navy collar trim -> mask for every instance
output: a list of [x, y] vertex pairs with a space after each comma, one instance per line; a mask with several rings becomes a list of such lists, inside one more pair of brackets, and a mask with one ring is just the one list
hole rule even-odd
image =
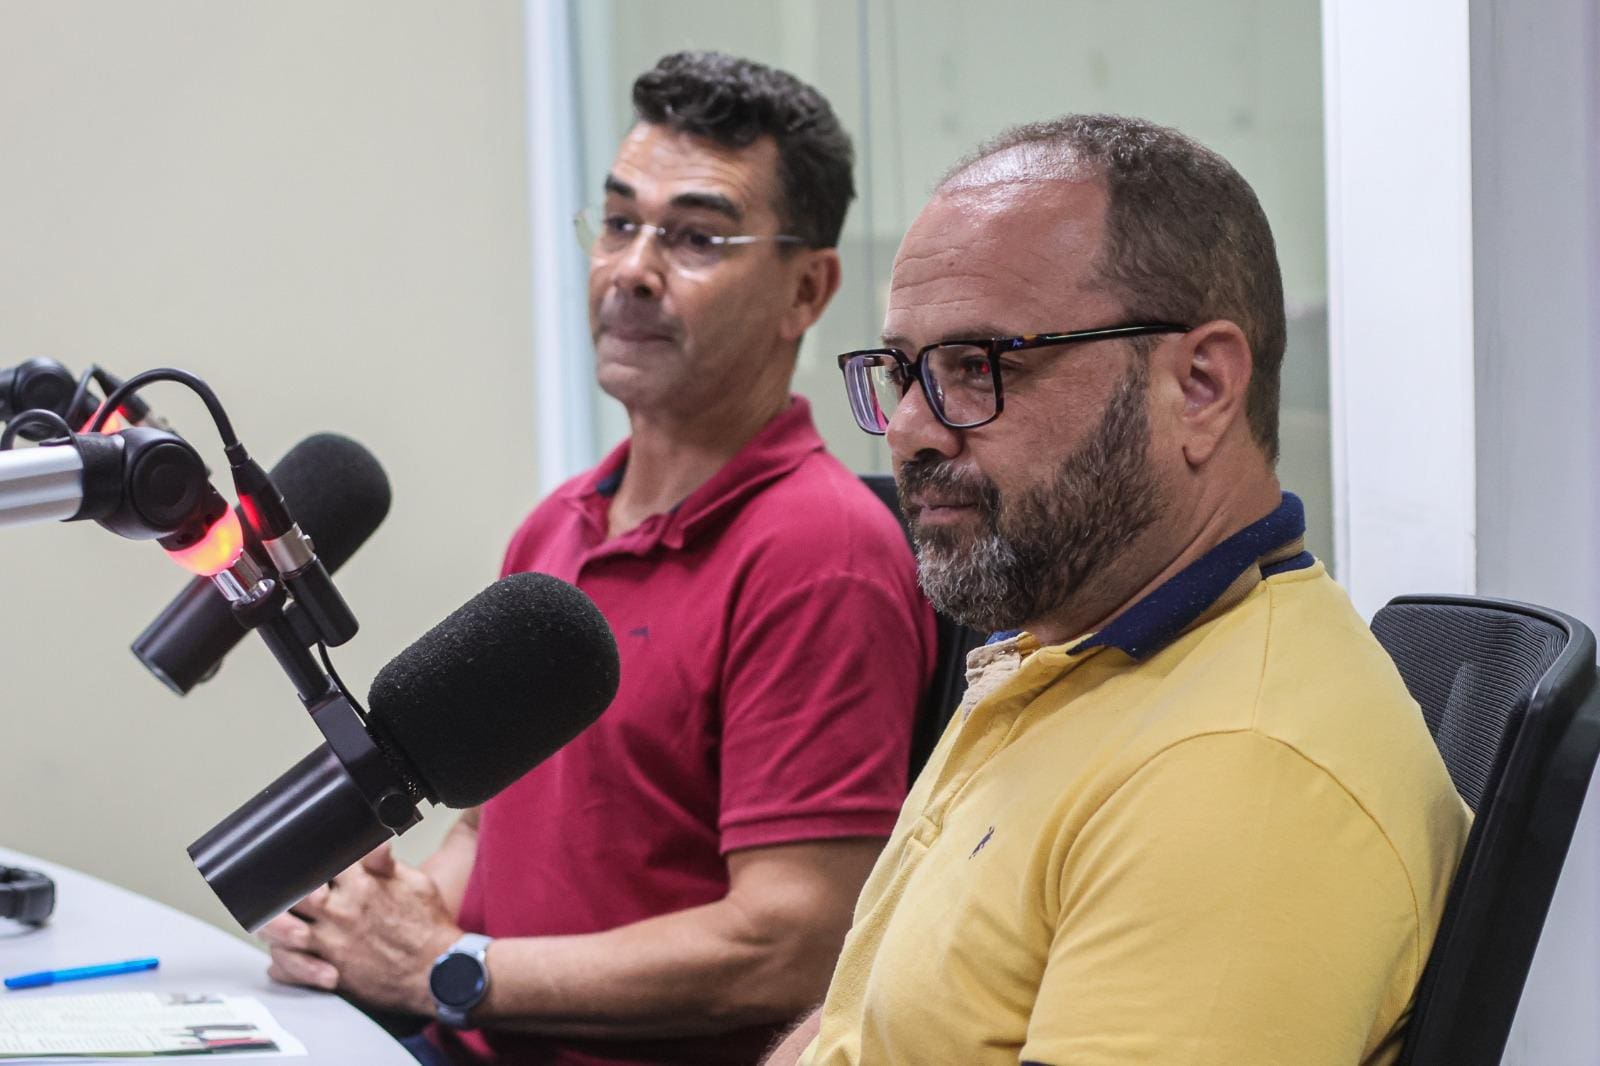
[[[1292, 493], [1284, 492], [1279, 506], [1270, 514], [1232, 535], [1123, 613], [1107, 626], [1069, 649], [1072, 655], [1103, 645], [1118, 648], [1135, 660], [1144, 660], [1167, 646], [1202, 615], [1249, 569], [1260, 565], [1261, 558], [1305, 535], [1304, 504]], [[1308, 551], [1262, 568], [1263, 578], [1313, 565], [1315, 560]]]
[[[1142, 600], [1106, 628], [1071, 647], [1069, 654], [1099, 646], [1117, 647], [1136, 659], [1146, 658], [1171, 642], [1212, 605], [1242, 573], [1271, 551], [1305, 535], [1304, 508], [1297, 496], [1285, 492], [1277, 510], [1231, 537]], [[1313, 566], [1316, 558], [1307, 550], [1259, 568], [1263, 578]], [[1019, 629], [996, 631], [984, 642], [986, 646], [1008, 641], [1024, 632]]]

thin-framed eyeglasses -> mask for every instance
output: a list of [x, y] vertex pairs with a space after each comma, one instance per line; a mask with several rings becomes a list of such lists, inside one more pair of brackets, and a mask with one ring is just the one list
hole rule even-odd
[[880, 348], [854, 351], [838, 356], [853, 416], [861, 430], [874, 435], [885, 435], [892, 413], [915, 382], [920, 382], [932, 412], [944, 426], [953, 429], [971, 429], [996, 420], [1003, 409], [1002, 358], [1012, 353], [1038, 348], [1188, 331], [1190, 327], [1172, 323], [1140, 323], [1066, 332], [1039, 333], [1014, 337], [952, 340], [925, 346], [912, 358], [898, 348]]
[[668, 221], [662, 225], [642, 222], [621, 212], [600, 207], [587, 207], [573, 218], [580, 247], [592, 258], [606, 258], [627, 250], [641, 234], [653, 237], [666, 260], [677, 269], [690, 272], [703, 271], [717, 265], [734, 248], [768, 241], [781, 244], [805, 244], [805, 238], [788, 234], [723, 234], [713, 225], [700, 220]]

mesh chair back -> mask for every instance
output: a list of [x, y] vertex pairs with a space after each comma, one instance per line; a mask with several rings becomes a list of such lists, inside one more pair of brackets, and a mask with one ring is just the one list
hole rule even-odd
[[1478, 605], [1397, 602], [1379, 611], [1372, 621], [1373, 631], [1395, 662], [1412, 696], [1416, 699], [1458, 791], [1476, 813], [1511, 746], [1507, 743], [1534, 689], [1567, 642], [1567, 630], [1541, 618]]
[[[965, 692], [965, 663], [968, 652], [983, 642], [986, 636], [940, 614], [936, 614], [937, 647], [935, 672], [913, 731], [910, 772], [913, 780], [933, 750]], [[863, 475], [862, 480], [895, 515], [911, 539], [900, 507], [893, 476], [880, 474]]]
[[1399, 598], [1378, 612], [1371, 624], [1421, 708], [1456, 787], [1476, 815], [1420, 987], [1399, 1063], [1415, 1066], [1493, 1066], [1498, 1065], [1600, 747], [1600, 687], [1596, 683], [1594, 634], [1580, 622], [1556, 611], [1505, 601], [1443, 596]]

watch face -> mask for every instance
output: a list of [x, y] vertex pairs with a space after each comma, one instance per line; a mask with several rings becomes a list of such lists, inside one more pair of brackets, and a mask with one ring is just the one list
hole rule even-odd
[[470, 955], [462, 953], [452, 953], [436, 964], [430, 973], [430, 988], [435, 998], [442, 1003], [453, 1006], [469, 1006], [474, 1004], [485, 988], [484, 968], [479, 960]]

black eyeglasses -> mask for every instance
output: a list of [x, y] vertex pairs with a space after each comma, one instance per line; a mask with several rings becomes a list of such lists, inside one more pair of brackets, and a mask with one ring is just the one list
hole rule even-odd
[[1004, 408], [1000, 359], [1007, 354], [1034, 348], [1189, 331], [1190, 327], [1169, 323], [1148, 323], [1067, 332], [1034, 334], [1007, 338], [954, 340], [926, 346], [912, 359], [899, 349], [883, 348], [849, 352], [838, 357], [852, 411], [859, 428], [876, 436], [886, 433], [889, 417], [915, 381], [920, 381], [933, 413], [943, 425], [953, 429], [970, 429], [994, 421]]

